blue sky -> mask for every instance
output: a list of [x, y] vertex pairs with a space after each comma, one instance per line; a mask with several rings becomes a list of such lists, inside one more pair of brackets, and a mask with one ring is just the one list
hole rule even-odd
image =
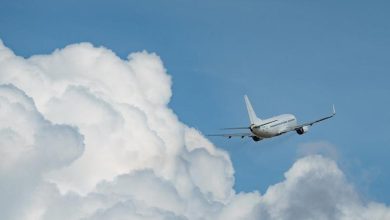
[[198, 129], [204, 133], [215, 133], [220, 127], [241, 126], [249, 123], [242, 95], [248, 94], [258, 115], [264, 118], [283, 113], [294, 113], [300, 121], [310, 120], [330, 113], [332, 103], [336, 105], [338, 115], [333, 119], [317, 125], [305, 136], [291, 134], [272, 140], [255, 143], [249, 140], [231, 140], [212, 138], [214, 144], [230, 153], [236, 173], [236, 191], [251, 191], [256, 189], [263, 193], [268, 186], [283, 179], [283, 174], [299, 156], [298, 149], [302, 143], [325, 142], [337, 151], [337, 161], [350, 180], [365, 197], [390, 204], [390, 175], [388, 171], [390, 150], [390, 88], [389, 84], [390, 54], [390, 3], [386, 1], [300, 1], [294, 3], [290, 1], [177, 1], [89, 1], [20, 1], [2, 1], [0, 9], [0, 38], [19, 55], [26, 57], [39, 53], [49, 53], [68, 44], [86, 41], [109, 48], [123, 58], [130, 52], [144, 50], [157, 53], [163, 60], [166, 68], [173, 78], [173, 96], [170, 105], [183, 122]]

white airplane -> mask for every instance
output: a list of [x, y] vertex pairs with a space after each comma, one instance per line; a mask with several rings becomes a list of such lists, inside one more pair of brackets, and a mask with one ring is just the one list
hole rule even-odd
[[300, 135], [306, 133], [312, 125], [319, 122], [333, 117], [336, 113], [334, 105], [333, 106], [333, 111], [331, 115], [321, 118], [317, 120], [301, 124], [297, 124], [297, 121], [295, 116], [291, 114], [284, 114], [263, 120], [257, 117], [250, 102], [248, 97], [245, 95], [244, 97], [251, 125], [248, 127], [224, 128], [223, 130], [248, 129], [250, 130], [250, 132], [242, 133], [222, 134], [218, 134], [208, 135], [209, 136], [221, 136], [230, 138], [233, 137], [240, 137], [242, 138], [247, 137], [251, 137], [255, 141], [259, 141], [266, 138], [271, 138], [292, 131], [296, 131]]

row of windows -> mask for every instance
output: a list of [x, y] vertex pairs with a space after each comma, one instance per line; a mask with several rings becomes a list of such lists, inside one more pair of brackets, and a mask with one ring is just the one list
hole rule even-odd
[[291, 120], [281, 122], [270, 126], [271, 127], [279, 126], [279, 125], [294, 121], [296, 119], [289, 119]]

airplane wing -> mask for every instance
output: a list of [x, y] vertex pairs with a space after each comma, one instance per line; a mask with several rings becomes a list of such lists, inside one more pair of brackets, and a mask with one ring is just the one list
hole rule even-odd
[[336, 115], [336, 113], [334, 105], [333, 106], [333, 111], [331, 115], [321, 118], [320, 119], [309, 122], [308, 122], [301, 124], [295, 126], [290, 128], [289, 130], [282, 132], [285, 133], [291, 131], [293, 131], [306, 126], [312, 126], [314, 124], [330, 118], [331, 118]]
[[240, 137], [242, 138], [247, 137], [251, 137], [255, 136], [251, 133], [234, 133], [230, 134], [211, 134], [206, 136], [218, 136], [230, 138], [235, 137]]

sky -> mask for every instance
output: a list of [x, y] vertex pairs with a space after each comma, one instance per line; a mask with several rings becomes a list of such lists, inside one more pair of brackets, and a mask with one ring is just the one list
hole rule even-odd
[[129, 53], [143, 51], [156, 54], [160, 57], [167, 72], [172, 78], [172, 96], [168, 105], [183, 123], [198, 130], [203, 134], [216, 133], [223, 127], [247, 126], [249, 122], [242, 95], [248, 95], [257, 114], [261, 119], [284, 113], [293, 113], [302, 123], [331, 113], [331, 105], [335, 104], [337, 112], [336, 117], [313, 126], [308, 133], [301, 136], [293, 133], [256, 143], [248, 139], [208, 138], [217, 147], [228, 152], [234, 168], [234, 189], [238, 192], [251, 192], [256, 190], [263, 194], [269, 186], [285, 179], [284, 173], [300, 158], [308, 154], [318, 153], [335, 161], [362, 198], [390, 204], [390, 175], [388, 171], [390, 150], [390, 104], [389, 100], [390, 40], [390, 3], [386, 1], [297, 1], [201, 1], [149, 1], [91, 1], [5, 0], [0, 5], [0, 40], [17, 55], [27, 58], [36, 54], [50, 54], [57, 49], [74, 43], [87, 42], [110, 49], [122, 59], [126, 59]]

